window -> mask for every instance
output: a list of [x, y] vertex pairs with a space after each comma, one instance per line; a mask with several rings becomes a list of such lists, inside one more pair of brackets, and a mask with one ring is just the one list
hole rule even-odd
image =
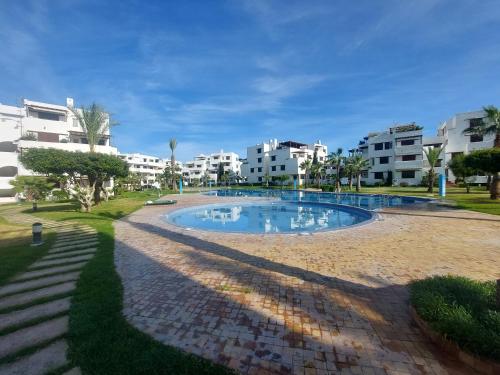
[[48, 112], [38, 111], [38, 118], [41, 119], [56, 121], [60, 121], [60, 114], [51, 112]]
[[260, 148], [258, 148], [257, 151], [258, 154], [261, 154], [262, 153], [262, 149]]
[[379, 160], [379, 164], [388, 164], [389, 162], [389, 157], [380, 157]]
[[271, 169], [272, 171], [276, 171], [276, 166], [272, 166]]
[[262, 163], [262, 158], [258, 158], [257, 161], [258, 163]]
[[230, 156], [226, 156], [226, 160], [230, 160]]
[[275, 156], [271, 156], [271, 161], [276, 161], [276, 156], [274, 155]]
[[285, 171], [285, 165], [281, 165], [280, 168], [281, 171]]
[[262, 167], [258, 167], [258, 171], [259, 173], [262, 172]]
[[383, 172], [374, 172], [374, 179], [378, 180], [382, 180], [384, 179]]
[[80, 141], [80, 143], [84, 144], [88, 144], [88, 142], [87, 138], [81, 138]]
[[255, 168], [250, 168], [250, 172], [253, 173], [254, 173]]
[[102, 139], [102, 138], [98, 141], [98, 145], [105, 146], [105, 141], [106, 143], [105, 139]]
[[79, 122], [78, 119], [74, 118], [73, 121], [73, 127], [77, 127], [79, 126]]
[[402, 161], [412, 161], [416, 160], [416, 155], [403, 155], [402, 157]]
[[409, 139], [407, 140], [402, 140], [401, 142], [401, 146], [408, 146], [413, 145], [415, 144], [415, 140], [413, 139]]
[[[470, 119], [469, 122], [470, 128], [477, 128], [481, 126], [483, 122], [484, 121], [480, 118], [476, 118], [474, 119]], [[482, 142], [483, 140], [483, 136], [478, 134], [471, 134], [470, 137], [470, 142]]]
[[375, 143], [374, 146], [374, 150], [383, 150], [383, 145], [385, 144], [381, 143]]
[[391, 149], [392, 149], [392, 142], [386, 142], [384, 143], [384, 147], [386, 150]]
[[262, 182], [262, 177], [258, 177], [258, 181], [261, 182]]
[[415, 171], [413, 170], [409, 170], [411, 171], [402, 171], [401, 173], [401, 177], [404, 179], [410, 179], [415, 178]]

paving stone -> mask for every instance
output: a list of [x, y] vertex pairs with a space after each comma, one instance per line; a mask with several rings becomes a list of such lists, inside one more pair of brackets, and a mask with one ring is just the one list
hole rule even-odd
[[42, 375], [66, 365], [68, 362], [66, 355], [68, 348], [66, 340], [58, 340], [34, 353], [20, 358], [17, 361], [0, 366], [0, 374], [5, 375]]
[[97, 240], [98, 238], [96, 234], [92, 234], [92, 235], [79, 236], [71, 237], [59, 240], [58, 238], [54, 244], [54, 246], [62, 246], [70, 244], [77, 242], [80, 242], [93, 240]]
[[81, 272], [72, 272], [69, 273], [41, 278], [29, 281], [20, 282], [16, 283], [12, 283], [0, 288], [0, 297], [4, 295], [10, 294], [30, 289], [39, 288], [53, 284], [73, 280], [77, 280]]
[[36, 325], [28, 327], [0, 337], [0, 358], [1, 358], [14, 354], [18, 351], [32, 347], [49, 340], [53, 339], [66, 333], [68, 329], [69, 316], [66, 316], [40, 323]]
[[70, 303], [71, 297], [66, 297], [61, 299], [37, 305], [32, 306], [22, 310], [19, 310], [4, 314], [0, 314], [0, 330], [40, 318], [52, 316], [69, 310], [71, 302]]
[[28, 268], [30, 269], [49, 266], [51, 266], [65, 264], [75, 262], [87, 260], [89, 260], [95, 255], [91, 254], [86, 254], [88, 255], [83, 255], [66, 258], [57, 259], [41, 260], [34, 263]]
[[73, 251], [69, 251], [51, 254], [43, 257], [41, 260], [47, 260], [61, 258], [71, 257], [84, 254], [95, 253], [97, 249], [95, 248], [88, 248], [90, 249], [85, 249]]
[[70, 271], [77, 270], [85, 266], [88, 262], [82, 262], [69, 265], [57, 267], [53, 267], [45, 269], [34, 271], [29, 271], [17, 276], [12, 280], [16, 281], [25, 280], [43, 276], [67, 272]]
[[73, 291], [76, 287], [76, 282], [71, 281], [35, 290], [17, 294], [11, 295], [0, 299], [0, 309], [8, 308], [19, 305], [30, 303], [37, 300], [41, 298], [49, 297], [68, 292]]
[[85, 248], [97, 245], [99, 241], [95, 240], [93, 241], [81, 242], [77, 242], [73, 244], [69, 245], [59, 246], [53, 246], [49, 252], [49, 253], [53, 253], [63, 251], [80, 249], [81, 248]]

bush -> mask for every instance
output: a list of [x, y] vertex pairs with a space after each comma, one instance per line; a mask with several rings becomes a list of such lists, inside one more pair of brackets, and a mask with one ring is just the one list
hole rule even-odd
[[[422, 177], [420, 185], [424, 187], [428, 187], [429, 182], [428, 181], [428, 172], [425, 172]], [[433, 186], [436, 187], [440, 186], [439, 185], [439, 177], [440, 176], [436, 175]]]
[[67, 192], [60, 189], [55, 189], [51, 192], [53, 200], [60, 201], [67, 200], [69, 199], [69, 195]]
[[473, 353], [500, 362], [500, 312], [496, 305], [496, 283], [492, 281], [488, 282], [480, 282], [457, 276], [437, 276], [432, 278], [416, 281], [410, 284], [410, 293], [411, 303], [421, 318], [427, 322], [436, 331], [458, 344], [461, 348]]
[[323, 192], [334, 192], [335, 190], [335, 186], [333, 185], [322, 185], [321, 189], [322, 189]]
[[402, 182], [400, 182], [399, 186], [402, 187], [407, 187], [409, 186], [408, 182], [404, 181]]

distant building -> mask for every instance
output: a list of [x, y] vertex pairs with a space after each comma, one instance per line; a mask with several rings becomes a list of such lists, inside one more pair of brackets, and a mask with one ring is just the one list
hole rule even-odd
[[[462, 134], [466, 128], [478, 126], [482, 120], [486, 117], [486, 113], [482, 110], [469, 112], [459, 113], [455, 115], [441, 124], [438, 129], [437, 136], [445, 144], [444, 161], [444, 168], [448, 181], [455, 182], [455, 177], [452, 172], [446, 167], [447, 163], [457, 155], [470, 153], [471, 151], [488, 148], [492, 148], [494, 144], [495, 135], [493, 134], [486, 136], [468, 135]], [[474, 183], [487, 183], [487, 176], [476, 176], [473, 180]]]
[[299, 166], [306, 160], [313, 160], [315, 151], [319, 162], [324, 163], [328, 155], [327, 147], [319, 141], [312, 144], [308, 144], [291, 141], [278, 142], [276, 138], [267, 142], [263, 142], [254, 146], [247, 147], [247, 157], [242, 168], [242, 176], [250, 183], [264, 183], [266, 175], [270, 178], [277, 177], [281, 175], [288, 175], [291, 180], [296, 179], [299, 185], [304, 184], [306, 178], [305, 171]]
[[[132, 153], [130, 154], [121, 154], [117, 155], [123, 160], [126, 161], [129, 166], [129, 172], [137, 174], [141, 176], [141, 186], [146, 187], [159, 186], [159, 178], [163, 173], [166, 167], [170, 165], [171, 161], [159, 158], [160, 157], [151, 156], [138, 153]], [[175, 161], [180, 171], [183, 167], [181, 162]]]
[[423, 157], [422, 128], [414, 124], [390, 127], [387, 131], [370, 133], [359, 144], [357, 149], [369, 163], [369, 167], [362, 173], [362, 183], [369, 185], [382, 184], [387, 183], [395, 185], [399, 185], [403, 183], [410, 185], [416, 185], [420, 184], [422, 177]]
[[189, 185], [197, 185], [210, 182], [217, 183], [217, 177], [220, 163], [225, 171], [228, 175], [231, 182], [238, 182], [241, 178], [241, 162], [238, 154], [231, 152], [225, 152], [222, 150], [218, 152], [208, 155], [201, 154], [197, 156], [192, 160], [184, 163], [182, 170], [183, 181]]
[[[67, 97], [66, 106], [37, 102], [24, 99], [21, 107], [0, 104], [0, 197], [8, 197], [13, 198], [14, 193], [9, 182], [18, 175], [32, 175], [31, 171], [25, 169], [17, 158], [23, 150], [31, 148], [54, 148], [63, 150], [89, 152], [89, 147], [85, 134], [76, 117], [71, 110], [73, 106], [73, 99]], [[110, 145], [111, 134], [108, 129], [99, 141], [95, 152], [116, 155], [118, 150]]]

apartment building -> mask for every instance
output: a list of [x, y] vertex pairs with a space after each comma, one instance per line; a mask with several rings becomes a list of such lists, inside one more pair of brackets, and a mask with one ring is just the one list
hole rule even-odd
[[[141, 186], [146, 187], [158, 187], [159, 183], [158, 179], [160, 175], [162, 175], [166, 167], [170, 167], [171, 161], [159, 158], [160, 157], [151, 156], [138, 153], [132, 153], [128, 154], [120, 154], [117, 156], [129, 164], [129, 172], [137, 174], [141, 176]], [[180, 171], [182, 168], [182, 163], [176, 160], [176, 165]]]
[[[444, 171], [448, 181], [455, 182], [455, 177], [451, 171], [446, 166], [449, 161], [455, 156], [461, 154], [467, 154], [475, 150], [490, 148], [494, 147], [494, 141], [495, 135], [491, 134], [487, 136], [467, 135], [463, 134], [464, 129], [471, 127], [479, 126], [481, 122], [487, 115], [483, 110], [459, 113], [442, 123], [439, 127], [437, 133], [437, 138], [441, 139], [445, 145], [443, 161]], [[474, 176], [470, 181], [474, 183], [487, 183], [487, 176]]]
[[[0, 196], [7, 197], [13, 197], [14, 193], [9, 182], [18, 175], [31, 175], [32, 173], [24, 168], [17, 158], [24, 149], [33, 148], [55, 148], [70, 151], [76, 151], [89, 152], [89, 147], [85, 134], [76, 117], [70, 109], [73, 108], [73, 99], [67, 97], [66, 106], [33, 101], [25, 99], [19, 107], [0, 104]], [[110, 145], [110, 133], [108, 129], [96, 146], [96, 152], [116, 155], [118, 150]]]
[[203, 183], [207, 183], [210, 181], [213, 183], [217, 183], [217, 176], [219, 168], [219, 164], [222, 164], [224, 171], [228, 173], [231, 181], [229, 182], [237, 182], [241, 177], [241, 162], [238, 154], [231, 152], [225, 152], [222, 150], [218, 152], [208, 155], [201, 154], [197, 156], [192, 160], [185, 163], [182, 169], [183, 181], [189, 185], [197, 185]]
[[420, 184], [422, 176], [423, 158], [423, 149], [422, 128], [414, 124], [400, 125], [392, 127], [385, 131], [369, 133], [367, 137], [360, 141], [357, 149], [369, 163], [369, 168], [362, 173], [362, 183], [369, 185], [389, 183], [395, 185], [399, 185], [402, 183], [410, 185], [416, 185]]
[[291, 141], [278, 142], [276, 138], [253, 146], [247, 147], [247, 156], [246, 161], [242, 170], [242, 176], [250, 183], [264, 183], [266, 175], [272, 178], [287, 174], [291, 179], [296, 179], [299, 185], [304, 184], [306, 178], [305, 171], [299, 166], [306, 160], [313, 160], [315, 152], [319, 162], [325, 162], [328, 154], [327, 147], [319, 142], [308, 144]]

